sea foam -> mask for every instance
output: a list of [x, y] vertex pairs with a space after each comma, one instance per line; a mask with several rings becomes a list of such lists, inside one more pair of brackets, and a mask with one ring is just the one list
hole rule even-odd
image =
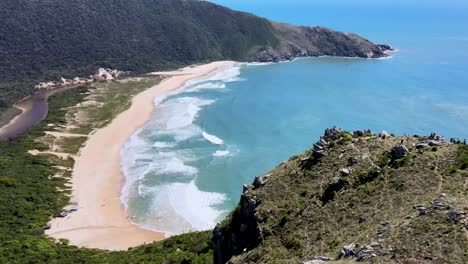
[[213, 156], [218, 157], [228, 156], [230, 155], [230, 151], [226, 150], [218, 150], [212, 154]]
[[222, 89], [226, 88], [226, 85], [224, 83], [220, 82], [205, 82], [207, 83], [202, 83], [191, 87], [186, 90], [188, 92], [196, 92], [206, 90], [211, 90]]
[[[180, 90], [183, 91], [187, 91], [196, 87], [197, 86], [202, 87], [205, 83], [212, 82], [210, 83], [216, 82], [227, 83], [232, 82], [241, 81], [244, 80], [238, 77], [240, 74], [243, 64], [239, 63], [240, 64], [231, 65], [224, 68], [209, 75], [198, 78], [192, 79], [186, 82]], [[216, 88], [211, 83], [211, 88]], [[225, 85], [222, 85], [222, 88], [225, 88]]]
[[202, 134], [202, 135], [205, 139], [213, 144], [220, 145], [221, 145], [223, 144], [223, 140], [214, 135], [209, 134], [203, 131]]
[[138, 188], [139, 182], [144, 176], [150, 166], [150, 162], [145, 161], [146, 155], [142, 154], [148, 149], [148, 143], [143, 140], [139, 135], [142, 131], [142, 129], [138, 129], [130, 138], [129, 141], [125, 144], [120, 153], [122, 162], [121, 163], [121, 170], [125, 177], [125, 182], [121, 190], [121, 194], [120, 199], [126, 208], [128, 208], [128, 202], [133, 193], [137, 192]]
[[152, 131], [156, 131], [154, 135], [167, 135], [172, 137], [177, 142], [183, 141], [201, 134], [201, 129], [193, 123], [202, 107], [213, 103], [214, 100], [201, 99], [196, 97], [181, 97], [179, 98], [167, 99], [167, 101], [163, 102], [155, 108], [157, 117], [153, 118], [150, 123]]
[[179, 98], [171, 99], [161, 104], [156, 107], [156, 111], [159, 116], [156, 121], [158, 128], [166, 130], [171, 130], [183, 128], [188, 126], [192, 124], [195, 118], [202, 107], [213, 103], [215, 100], [208, 100], [202, 99], [195, 97], [181, 97]]
[[171, 148], [175, 146], [176, 144], [175, 142], [171, 142], [157, 141], [158, 142], [154, 142], [153, 146], [156, 148], [162, 149], [165, 148]]
[[[223, 140], [216, 136], [203, 131], [195, 122], [200, 111], [208, 105], [215, 103], [215, 99], [207, 99], [192, 93], [212, 89], [225, 89], [228, 82], [241, 81], [238, 77], [242, 66], [239, 64], [225, 68], [210, 75], [188, 81], [181, 88], [154, 99], [155, 110], [151, 118], [143, 128], [135, 132], [121, 151], [122, 163], [121, 168], [126, 180], [122, 190], [121, 199], [135, 223], [145, 228], [163, 232], [169, 235], [178, 234], [194, 230], [204, 230], [212, 228], [225, 212], [218, 208], [225, 203], [227, 198], [225, 194], [200, 190], [196, 180], [199, 170], [197, 163], [199, 159], [209, 159], [215, 156], [221, 157], [230, 155], [230, 150], [219, 150], [213, 153], [211, 149], [216, 145], [223, 145]], [[193, 148], [190, 142], [198, 142], [201, 147]], [[200, 139], [204, 139], [212, 144], [208, 145]]]
[[179, 174], [183, 175], [192, 176], [198, 172], [197, 168], [185, 164], [188, 162], [193, 161], [197, 159], [191, 156], [189, 151], [181, 151], [177, 151], [160, 152], [155, 154], [155, 157], [151, 163], [153, 171], [159, 174]]
[[227, 200], [226, 195], [220, 193], [201, 191], [193, 180], [188, 183], [174, 183], [149, 187], [144, 187], [142, 193], [150, 206], [144, 215], [137, 217], [138, 224], [146, 228], [156, 231], [163, 232], [168, 236], [175, 235], [187, 232], [207, 230], [213, 228], [216, 224], [224, 210], [217, 210], [212, 207], [220, 205]]

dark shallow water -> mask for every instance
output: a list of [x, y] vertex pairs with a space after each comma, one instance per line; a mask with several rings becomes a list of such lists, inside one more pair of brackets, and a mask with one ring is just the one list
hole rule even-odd
[[38, 123], [46, 117], [48, 112], [48, 104], [47, 100], [49, 96], [61, 92], [74, 88], [74, 86], [68, 87], [62, 87], [54, 89], [40, 91], [14, 104], [19, 108], [23, 110], [23, 112], [17, 116], [4, 126], [0, 128], [0, 140], [5, 140], [13, 138], [21, 134], [30, 128]]

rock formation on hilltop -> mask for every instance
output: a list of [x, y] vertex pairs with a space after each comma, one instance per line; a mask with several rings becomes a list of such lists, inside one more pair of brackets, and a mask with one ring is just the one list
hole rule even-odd
[[265, 175], [257, 177], [251, 185], [246, 185], [238, 206], [227, 219], [216, 227], [213, 232], [214, 258], [216, 263], [308, 263], [315, 263], [351, 260], [379, 263], [468, 263], [468, 145], [446, 143], [442, 137], [433, 134], [427, 137], [411, 136], [392, 136], [385, 132], [375, 135], [368, 130], [349, 133], [337, 128], [327, 130], [311, 150], [291, 158]]

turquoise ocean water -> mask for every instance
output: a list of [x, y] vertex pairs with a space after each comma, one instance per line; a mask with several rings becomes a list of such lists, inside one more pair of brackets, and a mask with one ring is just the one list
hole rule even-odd
[[256, 175], [263, 174], [282, 161], [311, 147], [327, 127], [337, 126], [350, 130], [370, 128], [374, 132], [386, 131], [397, 134], [426, 134], [436, 132], [447, 137], [468, 138], [468, 26], [468, 10], [455, 4], [448, 8], [405, 6], [396, 7], [364, 5], [352, 9], [323, 4], [312, 6], [300, 0], [295, 6], [277, 3], [266, 8], [260, 4], [248, 4], [244, 1], [217, 1], [235, 8], [253, 12], [272, 19], [298, 24], [323, 25], [339, 30], [358, 33], [377, 43], [388, 43], [400, 50], [389, 59], [308, 58], [286, 63], [259, 65], [242, 64], [225, 69], [214, 76], [193, 81], [173, 94], [155, 99], [156, 110], [146, 126], [135, 133], [122, 151], [122, 169], [127, 179], [121, 198], [136, 223], [144, 227], [173, 234], [193, 230], [209, 229], [236, 205], [244, 183], [250, 183]]

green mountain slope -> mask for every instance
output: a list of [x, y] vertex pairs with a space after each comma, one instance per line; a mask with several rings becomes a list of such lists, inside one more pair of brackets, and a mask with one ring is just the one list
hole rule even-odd
[[246, 186], [239, 205], [228, 219], [214, 229], [215, 263], [223, 263], [230, 259], [232, 263], [317, 263], [321, 260], [331, 259], [341, 263], [354, 260], [378, 263], [468, 263], [468, 146], [461, 144], [448, 144], [433, 134], [429, 137], [376, 135], [365, 132], [349, 133], [336, 129], [329, 129], [310, 151], [293, 157], [263, 176], [257, 177], [252, 185]]
[[362, 57], [382, 57], [388, 46], [378, 46], [357, 36], [344, 34], [321, 28], [296, 27], [274, 23], [247, 13], [237, 12], [205, 1], [183, 0], [103, 0], [99, 1], [85, 0], [66, 1], [50, 0], [2, 0], [0, 4], [0, 85], [0, 113], [10, 106], [14, 101], [32, 93], [34, 85], [41, 81], [58, 80], [62, 77], [68, 78], [89, 76], [101, 67], [129, 71], [135, 74], [209, 61], [226, 59], [244, 61], [276, 61], [302, 56], [328, 55]]

